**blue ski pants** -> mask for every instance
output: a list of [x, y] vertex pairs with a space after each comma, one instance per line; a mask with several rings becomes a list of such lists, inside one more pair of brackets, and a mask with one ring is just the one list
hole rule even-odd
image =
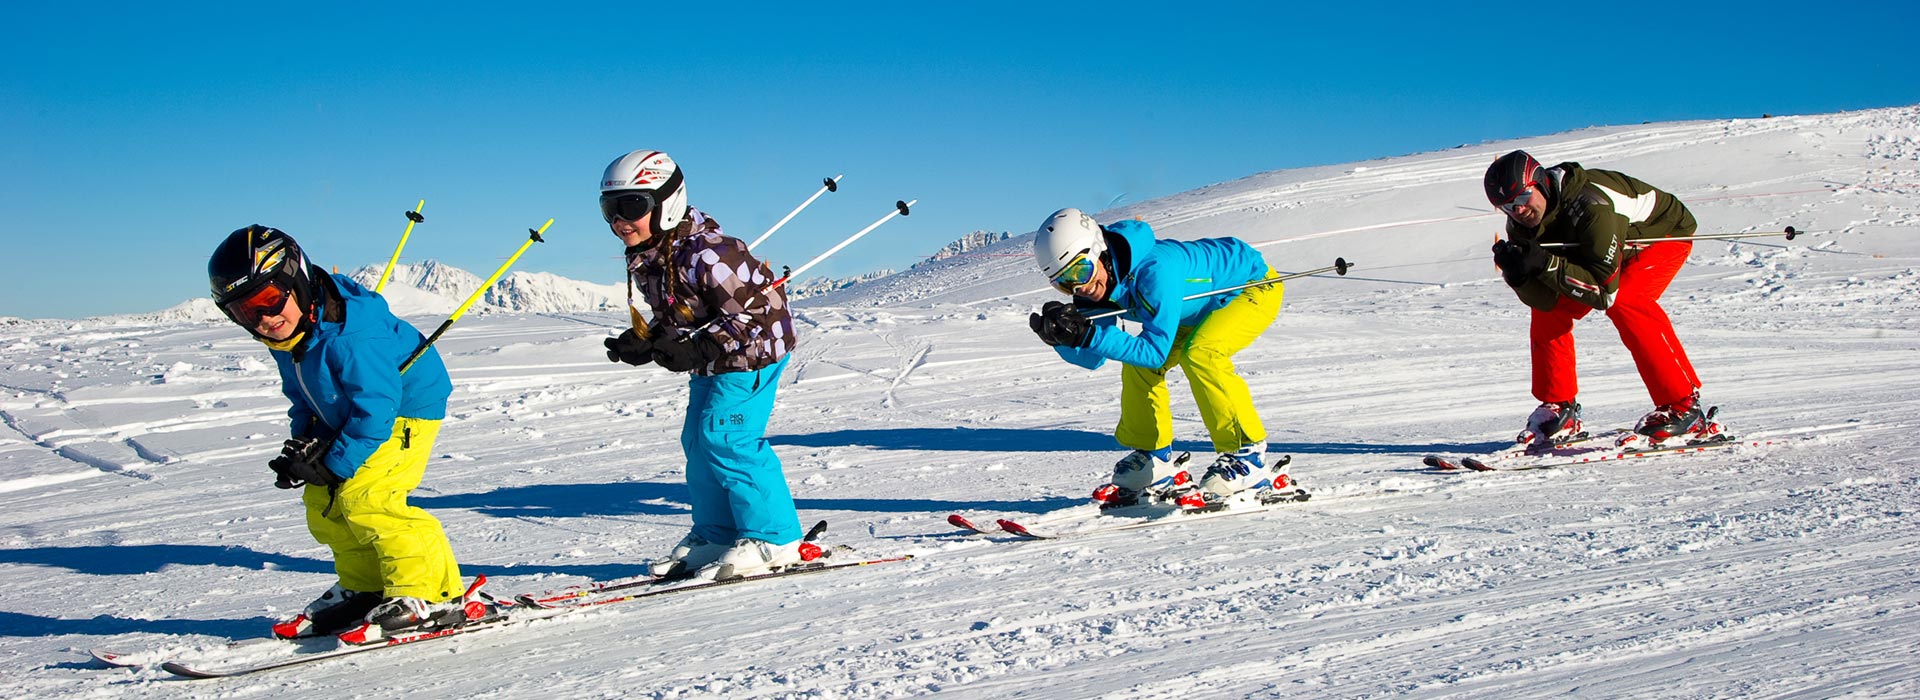
[[764, 436], [774, 407], [776, 388], [789, 358], [785, 358], [760, 370], [691, 377], [688, 413], [681, 433], [695, 534], [709, 542], [730, 543], [745, 537], [782, 545], [799, 540], [803, 535], [796, 508], [779, 459]]

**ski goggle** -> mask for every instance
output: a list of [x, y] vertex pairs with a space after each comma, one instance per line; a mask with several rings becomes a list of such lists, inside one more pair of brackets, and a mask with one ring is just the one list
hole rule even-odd
[[1085, 253], [1081, 253], [1051, 277], [1050, 281], [1055, 288], [1069, 294], [1073, 294], [1075, 289], [1085, 284], [1092, 279], [1094, 268], [1094, 261]]
[[277, 315], [281, 312], [291, 294], [278, 280], [266, 284], [243, 297], [227, 302], [223, 307], [236, 323], [249, 328], [257, 326], [265, 317]]
[[602, 196], [599, 200], [604, 219], [610, 224], [617, 220], [636, 221], [642, 218], [655, 209], [657, 203], [651, 193], [641, 192], [627, 192]]
[[1530, 200], [1529, 193], [1535, 190], [1535, 184], [1530, 178], [1520, 189], [1505, 200], [1496, 205], [1499, 210], [1509, 214], [1514, 214], [1518, 207]]

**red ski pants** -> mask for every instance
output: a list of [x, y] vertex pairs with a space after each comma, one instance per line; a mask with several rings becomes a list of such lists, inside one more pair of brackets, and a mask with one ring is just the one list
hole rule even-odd
[[[1657, 301], [1687, 259], [1691, 242], [1662, 242], [1646, 247], [1619, 269], [1619, 289], [1606, 313], [1627, 347], [1655, 406], [1665, 406], [1688, 396], [1701, 385], [1669, 320]], [[1563, 402], [1575, 399], [1578, 391], [1573, 324], [1594, 308], [1562, 296], [1553, 311], [1533, 310], [1530, 331], [1532, 366], [1532, 390], [1536, 399], [1543, 402]]]

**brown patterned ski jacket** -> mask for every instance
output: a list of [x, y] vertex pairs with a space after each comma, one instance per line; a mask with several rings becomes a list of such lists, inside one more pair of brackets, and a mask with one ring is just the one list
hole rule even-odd
[[728, 372], [753, 371], [774, 364], [792, 351], [798, 342], [784, 287], [766, 289], [775, 279], [767, 265], [750, 254], [744, 241], [723, 234], [718, 222], [691, 206], [681, 225], [652, 247], [627, 249], [627, 273], [653, 311], [652, 334], [657, 342], [695, 332], [707, 332], [724, 351], [719, 359], [693, 372], [709, 376]]

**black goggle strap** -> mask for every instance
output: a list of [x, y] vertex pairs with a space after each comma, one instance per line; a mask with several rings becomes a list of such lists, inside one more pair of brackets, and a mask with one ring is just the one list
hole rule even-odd
[[[608, 205], [623, 198], [633, 196], [643, 197], [650, 203], [648, 211], [656, 211], [665, 205], [665, 199], [680, 188], [683, 181], [682, 171], [677, 166], [673, 173], [658, 187], [651, 190], [634, 190], [622, 191], [602, 197], [603, 217], [611, 222], [618, 209], [609, 210]], [[631, 221], [645, 215], [644, 212], [632, 218], [623, 219]]]

